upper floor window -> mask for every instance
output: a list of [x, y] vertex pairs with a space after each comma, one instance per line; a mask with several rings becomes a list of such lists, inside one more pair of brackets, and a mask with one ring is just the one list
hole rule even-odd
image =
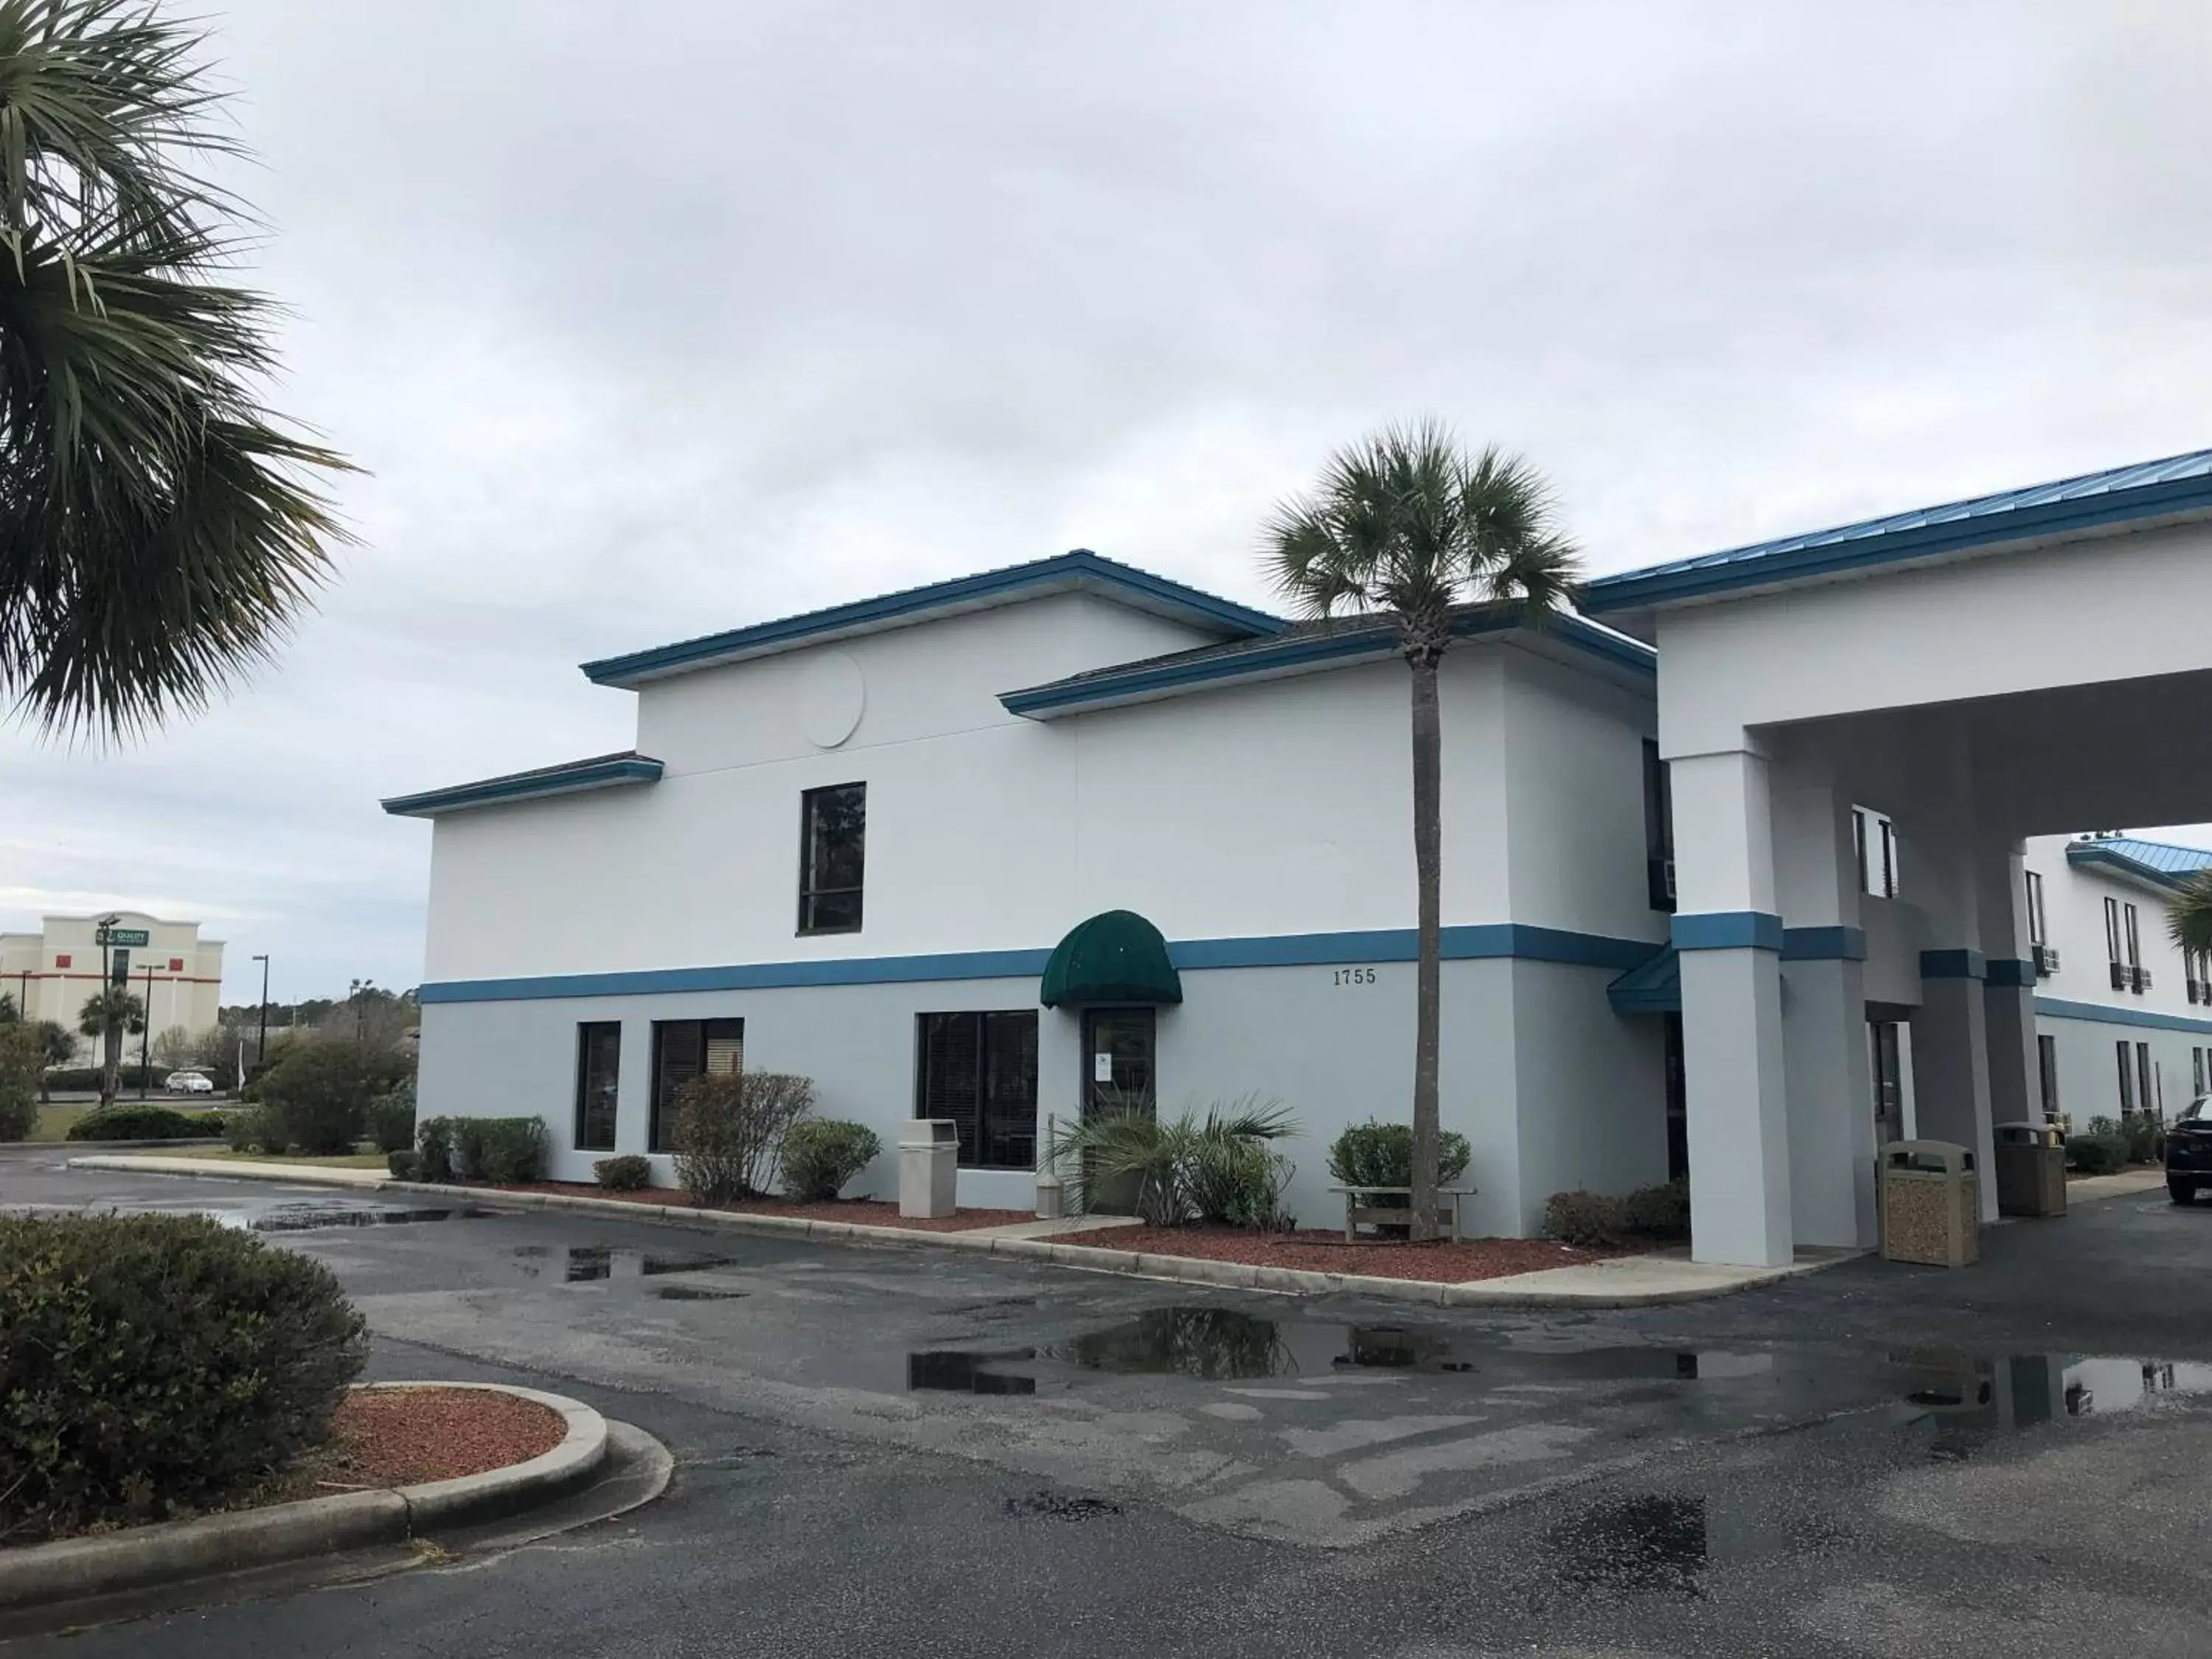
[[1861, 890], [1869, 896], [1893, 899], [1898, 896], [1898, 852], [1893, 823], [1887, 815], [1855, 805], [1852, 810], [1855, 851]]
[[1655, 739], [1643, 740], [1644, 786], [1649, 899], [1652, 908], [1672, 913], [1676, 908], [1674, 861], [1671, 823], [1671, 803], [1668, 770]]
[[866, 807], [866, 783], [854, 783], [805, 791], [802, 797], [802, 835], [798, 932], [804, 933], [859, 931], [861, 927]]
[[2032, 945], [2040, 946], [2049, 944], [2042, 876], [2033, 870], [2025, 872], [2027, 919], [2029, 939]]

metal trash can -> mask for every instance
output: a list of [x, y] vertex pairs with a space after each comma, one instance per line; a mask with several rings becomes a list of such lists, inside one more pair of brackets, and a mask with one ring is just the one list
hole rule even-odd
[[1996, 1126], [1994, 1155], [1998, 1208], [2002, 1215], [2032, 1217], [2063, 1216], [2068, 1212], [2063, 1134], [2054, 1126], [2023, 1122]]
[[1939, 1141], [1913, 1140], [1893, 1142], [1884, 1148], [1881, 1174], [1881, 1255], [1887, 1261], [1950, 1267], [1968, 1266], [1978, 1260], [1978, 1184], [1972, 1152], [1964, 1146]]
[[902, 1218], [947, 1218], [954, 1213], [957, 1161], [957, 1123], [951, 1120], [912, 1119], [904, 1125], [900, 1136], [900, 1209]]

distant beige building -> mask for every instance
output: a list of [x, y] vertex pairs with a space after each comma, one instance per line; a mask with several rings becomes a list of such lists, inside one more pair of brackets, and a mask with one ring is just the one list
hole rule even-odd
[[[153, 1035], [179, 1026], [196, 1035], [218, 1024], [224, 943], [200, 939], [199, 923], [163, 921], [142, 913], [114, 912], [114, 932], [127, 942], [113, 947], [113, 954], [126, 957], [130, 989], [147, 1003]], [[101, 951], [96, 937], [100, 916], [45, 916], [40, 933], [0, 933], [0, 993], [11, 996], [31, 1020], [52, 1019], [76, 1031], [84, 1002], [96, 992], [102, 970]]]

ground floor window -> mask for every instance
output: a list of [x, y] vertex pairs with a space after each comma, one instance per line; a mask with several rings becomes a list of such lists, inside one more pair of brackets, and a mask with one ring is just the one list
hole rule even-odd
[[928, 1012], [918, 1016], [917, 1117], [951, 1120], [957, 1127], [961, 1168], [1031, 1170], [1036, 1163], [1038, 1019], [1036, 1011]]
[[2037, 1038], [2041, 1102], [2045, 1116], [2056, 1118], [2060, 1113], [2059, 1095], [2055, 1053], [2055, 1036], [2040, 1034]]
[[683, 1084], [701, 1074], [734, 1075], [742, 1069], [744, 1024], [742, 1018], [655, 1022], [653, 1028], [654, 1047], [648, 1147], [654, 1152], [672, 1152], [678, 1107], [677, 1094]]
[[2154, 1097], [2154, 1076], [2149, 1046], [2146, 1042], [2136, 1044], [2138, 1078], [2137, 1101], [2139, 1109], [2147, 1114], [2158, 1112], [2159, 1103]]
[[2117, 1042], [2118, 1076], [2119, 1109], [2123, 1115], [2131, 1114], [2135, 1108], [2130, 1044], [2125, 1039]]
[[592, 1022], [579, 1025], [577, 1086], [575, 1109], [574, 1145], [577, 1151], [613, 1152], [616, 1142], [621, 1028], [618, 1022]]
[[1885, 1145], [1905, 1139], [1903, 1073], [1899, 1023], [1879, 1019], [1869, 1023], [1870, 1079], [1873, 1092], [1878, 1143]]

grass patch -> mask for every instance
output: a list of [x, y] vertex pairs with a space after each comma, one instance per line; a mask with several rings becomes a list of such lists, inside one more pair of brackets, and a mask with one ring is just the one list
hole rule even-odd
[[30, 1139], [40, 1143], [63, 1141], [70, 1127], [88, 1112], [94, 1109], [96, 1103], [42, 1105]]

